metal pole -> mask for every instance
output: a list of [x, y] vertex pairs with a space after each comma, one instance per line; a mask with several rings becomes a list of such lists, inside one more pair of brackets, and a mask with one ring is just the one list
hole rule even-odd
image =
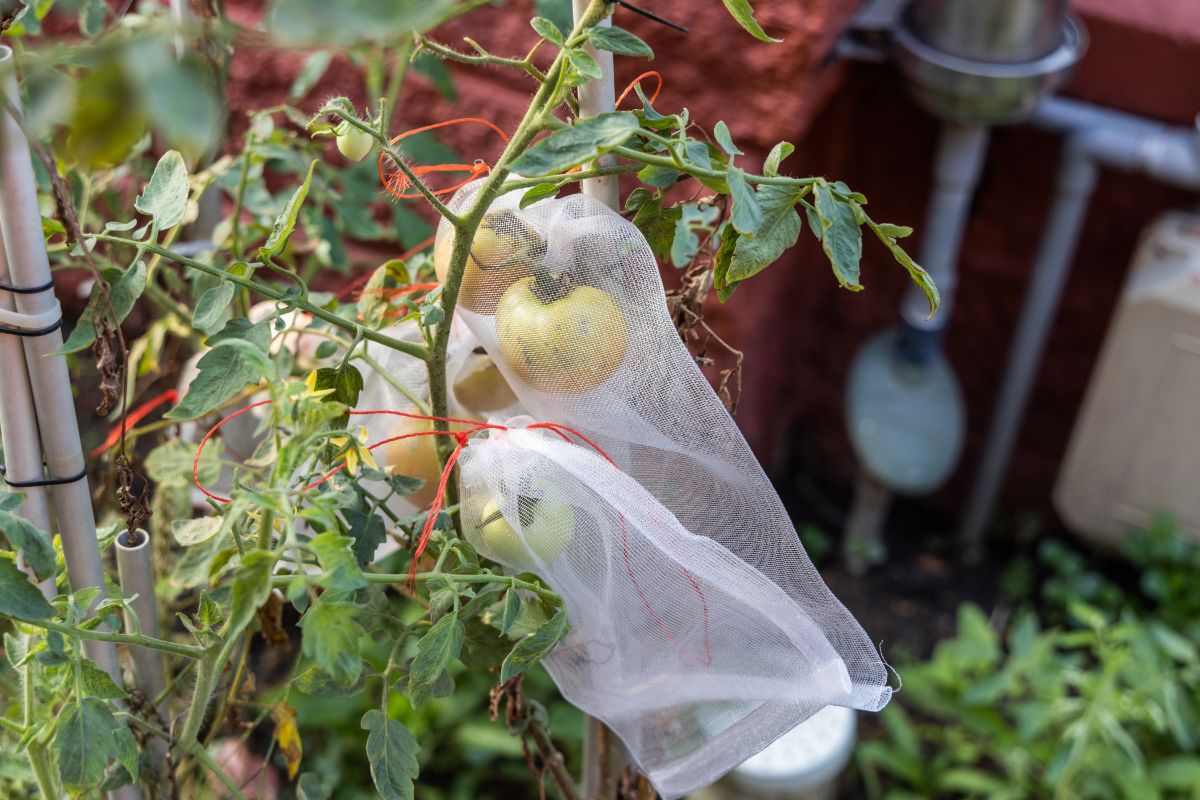
[[1058, 306], [1098, 175], [1098, 167], [1076, 137], [1068, 139], [1058, 177], [1056, 194], [1035, 259], [1024, 307], [1011, 348], [1011, 354], [990, 427], [979, 469], [959, 530], [960, 541], [970, 549], [980, 546], [1003, 479], [1045, 343], [1045, 339]]
[[[33, 287], [51, 283], [51, 275], [44, 242], [34, 174], [27, 141], [17, 121], [8, 113], [0, 113], [0, 237], [4, 242], [11, 278], [15, 285]], [[85, 467], [73, 402], [70, 378], [64, 356], [55, 354], [64, 344], [60, 330], [45, 335], [22, 337], [28, 375], [47, 473], [52, 478], [66, 478], [84, 473]], [[104, 573], [97, 544], [95, 522], [86, 477], [49, 488], [72, 589], [98, 586], [101, 590], [92, 606], [103, 599]], [[59, 306], [52, 289], [34, 294], [17, 294], [12, 298], [18, 313], [34, 316], [52, 315]], [[120, 684], [121, 676], [115, 647], [110, 643], [89, 640], [84, 646], [89, 656]], [[0, 68], [4, 93], [13, 109], [21, 109], [11, 49], [0, 46]]]
[[[140, 623], [142, 633], [160, 639], [161, 634], [156, 601], [153, 553], [149, 533], [139, 528], [132, 536], [129, 531], [122, 532], [116, 540], [116, 552], [120, 586], [126, 596], [137, 596], [131, 605]], [[164, 659], [158, 651], [148, 648], [132, 648], [132, 657], [135, 676], [139, 685], [151, 699], [157, 698], [166, 687]]]
[[[607, 800], [615, 797], [621, 773], [628, 759], [620, 740], [598, 719], [586, 717], [584, 726], [582, 783], [584, 796], [590, 800]], [[580, 118], [611, 112], [615, 109], [615, 87], [613, 54], [588, 45], [586, 49], [600, 67], [603, 77], [585, 84], [578, 89]], [[618, 176], [604, 176], [583, 181], [581, 189], [584, 194], [596, 198], [615, 211], [620, 209]], [[587, 10], [590, 0], [572, 0], [573, 17], [577, 22]], [[600, 165], [612, 163], [612, 158], [603, 157], [596, 162]], [[597, 25], [611, 26], [611, 18], [606, 18]]]
[[907, 324], [919, 330], [944, 330], [950, 320], [958, 277], [956, 267], [969, 211], [986, 155], [990, 138], [990, 128], [980, 125], [946, 123], [942, 125], [933, 171], [934, 184], [921, 235], [920, 262], [929, 273], [939, 290], [942, 304], [934, 318], [928, 318], [928, 302], [921, 290], [915, 286], [909, 287], [901, 306], [901, 316]]
[[[14, 335], [0, 334], [0, 373], [3, 377], [3, 388], [0, 394], [0, 440], [3, 444], [6, 478], [19, 482], [38, 480], [43, 477], [41, 448], [37, 423], [21, 339]], [[17, 513], [38, 529], [51, 532], [50, 512], [46, 487], [32, 486], [13, 490], [22, 492], [26, 498]], [[0, 283], [16, 286], [7, 265], [2, 241], [0, 241]], [[0, 289], [0, 312], [16, 312], [12, 293]], [[49, 578], [38, 585], [46, 599], [52, 599], [56, 592], [54, 580]]]

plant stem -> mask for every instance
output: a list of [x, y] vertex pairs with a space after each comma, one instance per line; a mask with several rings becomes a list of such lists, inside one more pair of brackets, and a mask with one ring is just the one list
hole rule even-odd
[[[466, 584], [485, 584], [492, 583], [509, 585], [515, 588], [531, 591], [551, 600], [558, 600], [559, 596], [556, 592], [531, 582], [503, 575], [487, 574], [459, 575], [461, 574], [437, 572], [420, 572], [414, 578], [419, 583], [435, 579], [444, 579], [451, 583]], [[392, 584], [403, 584], [411, 577], [407, 574], [364, 573], [364, 577], [369, 583]], [[271, 577], [274, 586], [285, 586], [293, 581], [305, 579], [307, 575], [296, 573], [294, 574], [281, 574]]]
[[49, 752], [45, 745], [35, 740], [28, 743], [26, 750], [26, 754], [33, 771], [40, 795], [45, 800], [58, 800], [61, 796], [58, 790]]
[[197, 737], [204, 720], [205, 714], [220, 674], [219, 651], [214, 648], [208, 649], [199, 664], [196, 682], [183, 727], [179, 736], [180, 748], [190, 752], [197, 743]]
[[[509, 172], [508, 165], [529, 146], [559, 102], [566, 62], [565, 51], [560, 50], [512, 137], [494, 166], [473, 197], [471, 207], [460, 217], [449, 217], [456, 230], [449, 268], [440, 299], [445, 321], [437, 326], [427, 366], [429, 377], [430, 402], [433, 417], [449, 416], [448, 389], [446, 383], [445, 364], [450, 332], [459, 293], [474, 236], [487, 210], [498, 195]], [[602, 0], [593, 0], [573, 30], [570, 39], [593, 26], [608, 14], [610, 7]], [[446, 463], [455, 445], [452, 437], [439, 436], [437, 442], [441, 463]], [[447, 503], [456, 503], [458, 498], [457, 481], [453, 479], [447, 484]], [[437, 421], [434, 426], [439, 430], [449, 431], [448, 423]]]
[[204, 648], [152, 637], [142, 634], [133, 634], [84, 629], [49, 620], [22, 620], [23, 622], [78, 638], [137, 646], [146, 647], [174, 655], [195, 659], [203, 658]]
[[221, 769], [204, 747], [198, 743], [194, 743], [187, 751], [208, 769], [226, 788], [236, 800], [248, 800], [247, 796], [243, 793], [235, 781]]
[[346, 331], [398, 351], [423, 360], [428, 357], [428, 350], [420, 345], [400, 340], [371, 330], [356, 322], [347, 320], [312, 303], [303, 297], [293, 297], [268, 285], [233, 274], [224, 269], [180, 255], [157, 245], [105, 234], [97, 234], [90, 237], [95, 240], [141, 248], [161, 255], [184, 266], [227, 280], [239, 286], [256, 292], [272, 300], [286, 302], [296, 308]]

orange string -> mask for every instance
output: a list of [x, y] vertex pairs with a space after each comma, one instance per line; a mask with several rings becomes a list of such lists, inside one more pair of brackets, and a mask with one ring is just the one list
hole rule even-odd
[[[453, 164], [423, 165], [412, 168], [412, 173], [418, 177], [435, 172], [469, 172], [468, 177], [455, 185], [432, 191], [433, 195], [441, 195], [453, 192], [491, 170], [491, 167], [480, 159], [471, 164]], [[407, 175], [399, 168], [389, 171], [385, 169], [386, 151], [381, 151], [377, 163], [377, 168], [380, 179], [386, 191], [397, 199], [414, 199], [424, 197], [420, 192], [404, 192], [410, 183]], [[431, 130], [456, 124], [471, 123], [481, 124], [491, 129], [507, 144], [510, 140], [506, 133], [495, 124], [485, 119], [472, 117], [467, 117], [448, 120], [409, 130], [391, 139], [389, 144], [394, 144], [410, 136]]]
[[136, 425], [157, 407], [165, 403], [174, 402], [178, 396], [177, 390], [169, 389], [145, 402], [127, 414], [120, 424], [111, 429], [108, 435], [102, 444], [90, 451], [89, 456], [94, 458], [110, 449], [118, 443], [124, 434], [127, 425]]
[[[344, 300], [357, 289], [369, 281], [375, 271], [369, 271], [341, 288], [335, 295], [339, 300]], [[407, 261], [435, 242], [436, 238], [436, 232], [404, 252], [397, 258], [401, 261]]]
[[639, 75], [632, 80], [624, 89], [617, 99], [614, 107], [618, 108], [629, 93], [645, 78], [652, 77], [656, 79], [657, 83], [656, 88], [649, 98], [649, 102], [653, 104], [657, 98], [663, 87], [664, 83], [663, 77], [658, 71], [650, 70]]

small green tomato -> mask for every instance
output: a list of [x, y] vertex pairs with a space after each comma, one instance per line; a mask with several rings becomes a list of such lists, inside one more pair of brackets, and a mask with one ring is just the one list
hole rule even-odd
[[518, 508], [523, 536], [518, 534], [502, 513], [496, 500], [489, 500], [484, 506], [478, 521], [471, 531], [470, 539], [479, 552], [491, 559], [520, 570], [534, 570], [541, 564], [548, 564], [560, 557], [574, 535], [575, 511], [568, 503], [554, 500], [542, 500], [521, 496], [518, 500]]
[[371, 152], [374, 143], [373, 136], [344, 122], [337, 129], [336, 144], [339, 151], [343, 156], [352, 161], [360, 161]]

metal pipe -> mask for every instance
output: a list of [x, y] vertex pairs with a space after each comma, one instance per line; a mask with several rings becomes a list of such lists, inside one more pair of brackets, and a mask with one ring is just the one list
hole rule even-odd
[[[44, 242], [34, 174], [28, 144], [16, 119], [9, 113], [0, 113], [0, 203], [0, 236], [4, 243], [12, 282], [22, 286], [39, 286], [50, 282], [51, 274]], [[21, 337], [46, 468], [50, 477], [63, 478], [83, 473], [85, 468], [65, 356], [56, 355], [63, 343], [60, 330], [46, 335]], [[101, 589], [92, 606], [103, 600], [104, 574], [96, 537], [96, 529], [86, 477], [51, 487], [50, 494], [72, 588], [97, 587]], [[58, 305], [52, 290], [34, 294], [17, 294], [12, 298], [18, 313], [37, 316], [53, 313]], [[89, 656], [119, 683], [122, 678], [115, 648], [110, 642], [88, 641], [84, 646]], [[4, 93], [13, 110], [20, 112], [20, 100], [11, 48], [0, 47], [0, 67]]]
[[938, 314], [928, 320], [928, 302], [921, 290], [914, 286], [909, 287], [901, 307], [901, 316], [908, 325], [923, 331], [940, 331], [946, 327], [953, 310], [953, 297], [958, 280], [956, 266], [969, 210], [985, 159], [990, 139], [990, 128], [980, 125], [945, 123], [942, 127], [933, 169], [933, 193], [930, 199], [922, 232], [919, 259], [938, 287], [942, 301]]
[[[0, 375], [4, 376], [2, 393], [0, 397], [0, 440], [3, 444], [6, 478], [19, 482], [42, 479], [42, 453], [33, 401], [21, 338], [13, 335], [0, 334]], [[19, 489], [26, 497], [16, 513], [41, 531], [51, 532], [51, 524], [47, 487], [33, 486]], [[10, 285], [16, 285], [8, 267], [2, 240], [0, 240], [0, 282]], [[16, 307], [11, 292], [0, 290], [0, 312], [16, 312]], [[56, 595], [54, 578], [48, 578], [38, 584], [44, 596], [50, 600]]]
[[1055, 197], [1034, 262], [1030, 283], [978, 471], [959, 530], [960, 542], [975, 549], [982, 541], [1009, 462], [1050, 327], [1070, 269], [1100, 165], [1139, 173], [1182, 188], [1200, 189], [1200, 139], [1195, 131], [1177, 128], [1111, 110], [1061, 98], [1049, 98], [1042, 103], [1032, 121], [1037, 126], [1068, 134]]
[[[161, 638], [161, 634], [156, 601], [153, 553], [149, 533], [139, 528], [132, 536], [129, 531], [122, 532], [116, 539], [116, 551], [119, 581], [122, 591], [127, 597], [137, 595], [131, 604], [140, 624], [141, 632], [155, 638]], [[132, 648], [132, 658], [135, 676], [139, 687], [143, 689], [150, 698], [157, 698], [166, 687], [164, 659], [158, 651], [148, 648]], [[132, 626], [127, 622], [126, 628], [133, 633]]]

